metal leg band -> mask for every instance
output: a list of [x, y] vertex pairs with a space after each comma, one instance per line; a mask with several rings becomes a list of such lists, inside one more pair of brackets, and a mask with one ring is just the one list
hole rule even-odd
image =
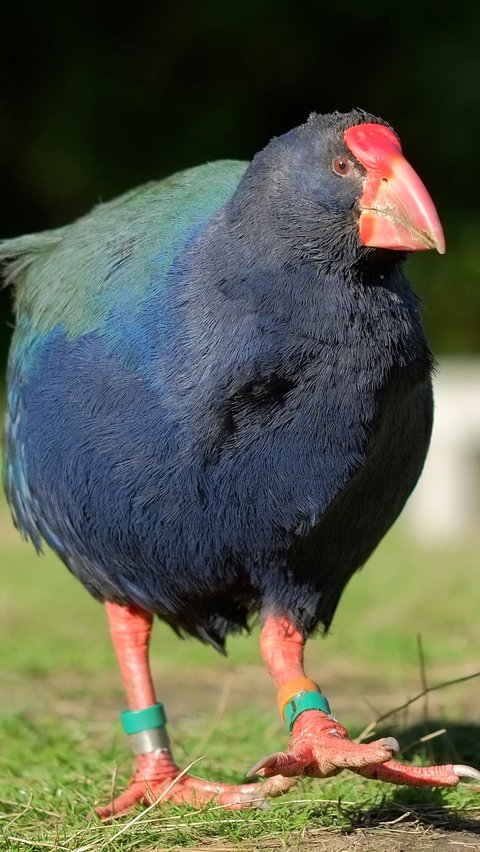
[[145, 754], [159, 750], [169, 749], [169, 737], [165, 726], [154, 728], [131, 734], [128, 737], [132, 750], [135, 755]]

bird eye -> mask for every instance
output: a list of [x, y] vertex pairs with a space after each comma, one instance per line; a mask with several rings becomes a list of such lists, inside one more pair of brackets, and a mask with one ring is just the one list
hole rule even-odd
[[333, 160], [332, 167], [333, 171], [338, 175], [343, 177], [347, 175], [351, 170], [352, 165], [351, 161], [346, 158], [342, 157], [338, 157]]

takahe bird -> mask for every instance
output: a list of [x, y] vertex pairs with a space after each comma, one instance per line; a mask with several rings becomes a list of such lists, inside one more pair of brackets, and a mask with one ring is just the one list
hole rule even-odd
[[[426, 188], [402, 154], [398, 137], [384, 120], [357, 110], [346, 114], [312, 115], [303, 125], [270, 142], [250, 163], [223, 161], [197, 167], [129, 192], [62, 229], [3, 242], [0, 253], [15, 289], [17, 322], [9, 363], [5, 467], [6, 492], [18, 527], [39, 549], [44, 539], [92, 594], [104, 603], [130, 707], [121, 717], [136, 756], [136, 770], [127, 790], [98, 813], [106, 819], [151, 796], [197, 805], [213, 799], [232, 808], [287, 789], [297, 776], [330, 777], [345, 767], [367, 777], [405, 784], [454, 786], [471, 767], [404, 767], [391, 758], [398, 745], [392, 737], [357, 745], [334, 717], [317, 684], [305, 677], [302, 660], [305, 640], [320, 626], [328, 628], [343, 589], [396, 519], [422, 471], [432, 425], [431, 354], [422, 329], [418, 302], [401, 270], [408, 251], [445, 247], [442, 228]], [[261, 652], [278, 688], [279, 706], [291, 735], [288, 751], [264, 758], [252, 769], [269, 780], [239, 786], [209, 783], [185, 774], [172, 785], [179, 771], [169, 748], [163, 706], [157, 702], [149, 670], [148, 645], [153, 616], [222, 650], [227, 634], [244, 629], [256, 612], [261, 620]]]

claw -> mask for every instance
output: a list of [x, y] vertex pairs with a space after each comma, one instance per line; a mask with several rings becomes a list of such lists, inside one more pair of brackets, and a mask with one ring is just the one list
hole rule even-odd
[[385, 737], [381, 742], [388, 748], [395, 753], [400, 751], [400, 746], [397, 739], [393, 737]]
[[454, 765], [453, 768], [454, 773], [460, 778], [471, 778], [480, 783], [480, 771], [471, 766], [463, 765]]
[[280, 755], [280, 754], [284, 757], [286, 757], [285, 753], [273, 753], [262, 758], [249, 769], [245, 774], [247, 778], [252, 777], [257, 774], [260, 774], [261, 770], [272, 767], [275, 763]]
[[271, 754], [261, 759], [245, 774], [250, 777], [256, 774], [267, 777], [277, 773], [286, 776], [295, 776], [301, 774], [304, 768], [312, 762], [313, 758], [313, 754], [311, 748], [307, 745], [289, 753], [279, 752]]

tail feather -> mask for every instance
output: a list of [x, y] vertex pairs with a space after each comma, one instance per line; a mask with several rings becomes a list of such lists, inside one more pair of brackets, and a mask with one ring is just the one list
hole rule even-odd
[[35, 260], [41, 255], [56, 247], [61, 241], [65, 232], [66, 228], [57, 228], [59, 229], [33, 234], [28, 234], [16, 238], [0, 241], [0, 263], [4, 268], [4, 286], [20, 284], [23, 279], [24, 274]]

